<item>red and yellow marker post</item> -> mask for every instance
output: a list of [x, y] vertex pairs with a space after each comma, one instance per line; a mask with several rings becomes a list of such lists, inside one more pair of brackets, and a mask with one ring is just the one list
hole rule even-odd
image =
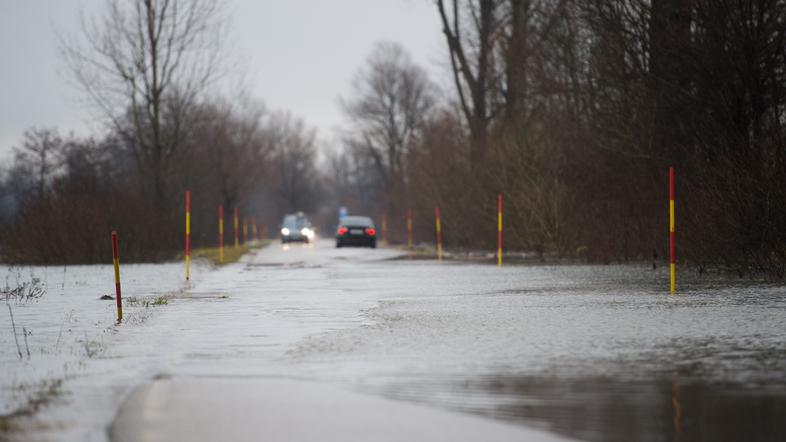
[[185, 278], [187, 282], [190, 278], [190, 215], [191, 199], [191, 195], [190, 191], [186, 191], [186, 202], [185, 225], [185, 264], [186, 268], [185, 273]]
[[675, 190], [674, 186], [675, 174], [674, 168], [672, 165], [669, 169], [669, 231], [670, 253], [670, 293], [673, 294], [676, 292], [675, 281], [675, 205]]
[[388, 243], [387, 232], [387, 218], [386, 213], [383, 212], [381, 217], [382, 237], [384, 243], [386, 244]]
[[242, 238], [242, 244], [244, 244], [245, 245], [248, 241], [248, 224], [247, 217], [245, 216], [243, 217], [242, 228], [243, 235]]
[[413, 245], [413, 220], [412, 209], [410, 208], [407, 213], [407, 239], [408, 249], [412, 251]]
[[224, 262], [224, 221], [223, 206], [219, 204], [219, 262], [222, 263]]
[[119, 265], [119, 256], [118, 235], [116, 231], [112, 231], [111, 235], [112, 241], [113, 260], [116, 295], [117, 315], [117, 321], [118, 323], [122, 322], [122, 306], [121, 289]]
[[438, 260], [442, 262], [442, 244], [441, 221], [441, 214], [440, 209], [437, 205], [435, 208], [435, 222], [436, 232], [437, 248], [437, 252]]
[[238, 210], [236, 206], [234, 209], [233, 227], [234, 225], [234, 247], [237, 248], [239, 247], [239, 227]]
[[497, 200], [497, 209], [498, 227], [497, 231], [498, 235], [497, 242], [497, 261], [498, 267], [502, 266], [502, 211], [502, 194], [500, 193]]

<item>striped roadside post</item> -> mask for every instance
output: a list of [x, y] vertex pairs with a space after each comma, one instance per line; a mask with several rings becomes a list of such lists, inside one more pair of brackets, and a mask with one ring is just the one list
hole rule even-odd
[[238, 210], [236, 206], [234, 209], [233, 215], [234, 237], [234, 247], [237, 248], [239, 247], [239, 227]]
[[435, 220], [436, 230], [437, 250], [438, 260], [441, 261], [442, 259], [442, 245], [441, 222], [441, 214], [440, 209], [437, 205], [435, 208]]
[[186, 191], [186, 203], [185, 226], [185, 264], [186, 268], [185, 273], [185, 278], [187, 282], [190, 278], [190, 217], [191, 195], [190, 191]]
[[112, 241], [113, 260], [116, 295], [117, 315], [117, 321], [118, 323], [122, 322], [123, 315], [122, 310], [121, 287], [119, 265], [119, 258], [118, 235], [116, 231], [112, 231], [111, 235]]
[[412, 210], [413, 209], [409, 208], [407, 214], [407, 233], [408, 249], [412, 251], [413, 245], [413, 219]]
[[224, 221], [223, 206], [219, 204], [219, 262], [222, 263], [224, 262]]
[[502, 194], [500, 193], [498, 194], [497, 205], [498, 224], [497, 235], [497, 261], [498, 267], [502, 267], [502, 228], [503, 224], [502, 217]]
[[382, 237], [384, 243], [386, 244], [388, 243], [387, 228], [387, 217], [385, 212], [383, 212], [381, 217]]

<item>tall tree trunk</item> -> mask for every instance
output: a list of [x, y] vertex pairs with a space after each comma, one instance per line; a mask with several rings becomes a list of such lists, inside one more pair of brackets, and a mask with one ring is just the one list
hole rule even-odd
[[[435, 0], [442, 22], [443, 30], [449, 50], [454, 80], [462, 109], [470, 130], [471, 148], [470, 156], [472, 167], [483, 162], [488, 146], [489, 125], [492, 117], [489, 105], [491, 101], [491, 83], [493, 75], [492, 56], [494, 44], [494, 31], [498, 24], [496, 19], [498, 4], [496, 0], [467, 0], [476, 3], [470, 6], [478, 11], [477, 20], [471, 21], [477, 40], [469, 43], [462, 40], [461, 26], [465, 24], [461, 19], [461, 5], [459, 0], [452, 0], [452, 16], [446, 8], [444, 0]], [[474, 54], [468, 52], [467, 47], [476, 48]], [[473, 54], [475, 59], [469, 59]]]
[[689, 143], [686, 127], [691, 116], [685, 98], [690, 88], [690, 76], [684, 62], [690, 51], [691, 39], [690, 35], [691, 17], [690, 13], [692, 0], [653, 0], [651, 7], [650, 26], [650, 36], [649, 85], [654, 114], [652, 155], [671, 163], [679, 162], [683, 155], [683, 147]]

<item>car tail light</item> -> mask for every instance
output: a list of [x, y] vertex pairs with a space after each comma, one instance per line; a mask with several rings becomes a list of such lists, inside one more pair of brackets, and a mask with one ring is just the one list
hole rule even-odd
[[340, 235], [344, 235], [347, 233], [348, 229], [345, 227], [339, 227], [337, 231], [337, 234]]
[[368, 228], [367, 227], [366, 232], [369, 236], [374, 236], [375, 234], [375, 229], [373, 228]]

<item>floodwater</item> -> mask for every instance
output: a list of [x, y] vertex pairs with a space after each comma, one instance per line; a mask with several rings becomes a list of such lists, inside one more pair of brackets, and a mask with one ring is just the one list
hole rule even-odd
[[[170, 293], [168, 304], [127, 306], [127, 322], [114, 326], [114, 303], [96, 300], [113, 289], [110, 266], [21, 269], [22, 279], [28, 275], [46, 280], [48, 291], [38, 302], [12, 304], [17, 329], [26, 327], [32, 356], [19, 359], [5, 310], [0, 313], [1, 412], [7, 414], [28, 399], [44, 379], [62, 379], [57, 396], [31, 417], [24, 417], [8, 438], [50, 440], [103, 440], [118, 407], [134, 388], [156, 378], [288, 378], [314, 380], [351, 390], [485, 416], [591, 441], [786, 440], [786, 287], [714, 276], [679, 275], [679, 295], [668, 297], [666, 270], [639, 266], [508, 266], [398, 259], [401, 252], [388, 249], [336, 249], [326, 240], [311, 246], [274, 244], [245, 258], [243, 262], [217, 269], [197, 265], [190, 285], [182, 284], [182, 263], [124, 267], [124, 294], [144, 300]], [[17, 277], [21, 270], [3, 268], [4, 273]]]

